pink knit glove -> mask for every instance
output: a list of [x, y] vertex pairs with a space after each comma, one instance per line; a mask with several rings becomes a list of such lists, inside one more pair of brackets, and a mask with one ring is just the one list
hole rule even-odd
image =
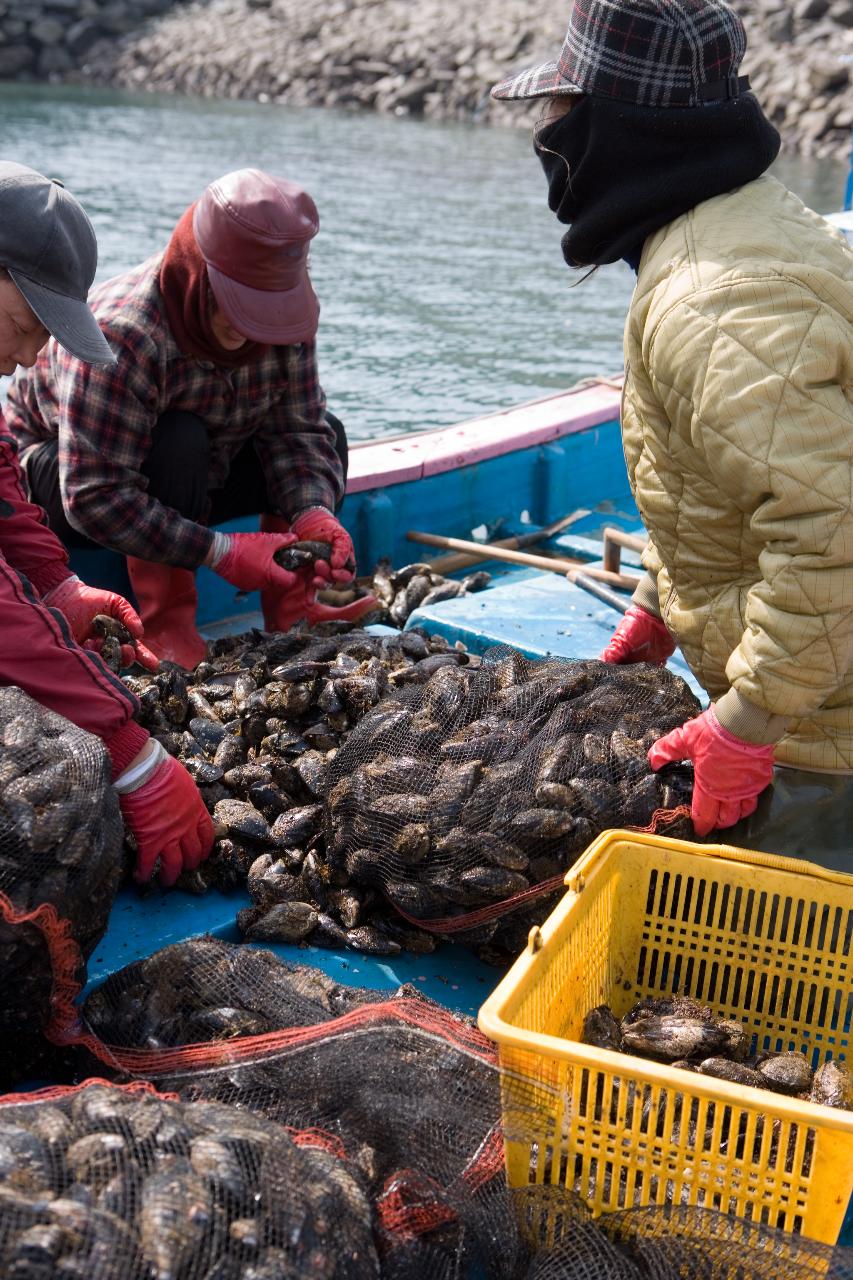
[[282, 548], [292, 545], [297, 539], [293, 534], [255, 532], [229, 534], [228, 550], [212, 565], [214, 572], [242, 591], [263, 590], [269, 588], [287, 590], [293, 587], [297, 580], [296, 574], [279, 566], [274, 559], [275, 553]]
[[353, 544], [348, 533], [335, 517], [326, 509], [317, 507], [305, 510], [291, 522], [291, 529], [300, 541], [317, 541], [331, 544], [332, 550], [329, 562], [317, 560], [313, 567], [315, 575], [313, 584], [321, 588], [331, 582], [344, 583], [352, 580], [355, 573], [355, 557]]
[[137, 844], [137, 864], [134, 877], [139, 883], [146, 883], [150, 878], [159, 857], [160, 861], [159, 879], [164, 888], [173, 885], [182, 871], [194, 869], [209, 856], [214, 840], [214, 827], [196, 785], [182, 764], [174, 757], [166, 757], [140, 787], [118, 797], [122, 815]]
[[647, 755], [654, 771], [667, 764], [690, 759], [694, 765], [694, 781], [691, 815], [696, 834], [701, 837], [716, 829], [729, 827], [756, 810], [759, 794], [772, 782], [774, 747], [746, 742], [727, 731], [719, 722], [713, 706], [668, 734], [652, 745]]
[[287, 631], [298, 621], [305, 620], [311, 627], [322, 622], [338, 620], [354, 622], [379, 607], [379, 601], [370, 594], [343, 606], [332, 606], [316, 601], [316, 588], [305, 580], [305, 574], [300, 574], [298, 583], [290, 590], [281, 594], [277, 599], [264, 601], [265, 626], [272, 631]]
[[116, 593], [88, 586], [75, 576], [70, 576], [43, 597], [43, 603], [48, 607], [58, 609], [66, 619], [76, 643], [92, 651], [100, 652], [102, 640], [92, 635], [92, 620], [98, 615], [106, 615], [115, 618], [124, 625], [136, 643], [121, 646], [121, 659], [123, 666], [130, 666], [137, 661], [149, 670], [156, 670], [160, 661], [141, 641], [143, 625], [139, 617], [128, 601]]
[[612, 664], [648, 663], [663, 666], [675, 650], [675, 643], [664, 623], [648, 611], [637, 605], [631, 605], [619, 623], [601, 657], [601, 661]]

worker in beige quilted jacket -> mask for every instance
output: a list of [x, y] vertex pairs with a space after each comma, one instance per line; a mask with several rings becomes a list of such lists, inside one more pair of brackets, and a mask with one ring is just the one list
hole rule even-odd
[[654, 769], [685, 758], [694, 761], [693, 822], [698, 836], [723, 829], [731, 843], [809, 858], [853, 873], [853, 254], [837, 233], [766, 172], [778, 152], [779, 138], [739, 70], [747, 42], [741, 20], [722, 0], [586, 0], [573, 6], [569, 31], [558, 60], [518, 74], [493, 89], [495, 98], [542, 98], [534, 143], [548, 179], [550, 208], [568, 228], [561, 245], [568, 265], [584, 269], [625, 258], [638, 273], [626, 328], [622, 434], [631, 485], [650, 540], [643, 559], [647, 572], [603, 657], [608, 662], [665, 662], [677, 644], [712, 700], [708, 710], [654, 744], [649, 754]]

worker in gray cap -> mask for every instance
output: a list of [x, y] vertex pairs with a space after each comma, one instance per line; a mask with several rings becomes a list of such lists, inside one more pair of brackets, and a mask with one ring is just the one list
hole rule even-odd
[[[134, 721], [138, 701], [98, 656], [91, 623], [96, 615], [112, 615], [124, 624], [136, 643], [124, 656], [156, 667], [156, 661], [141, 642], [142, 623], [127, 601], [112, 592], [88, 587], [70, 572], [64, 546], [45, 524], [43, 512], [26, 499], [15, 447], [0, 414], [0, 615], [3, 621], [0, 643], [0, 686], [17, 685], [41, 703], [104, 741], [124, 819], [138, 846], [136, 877], [147, 881], [159, 859], [161, 882], [173, 883], [183, 869], [193, 869], [209, 854], [213, 838], [212, 824], [190, 774]], [[12, 374], [18, 366], [31, 367], [51, 335], [79, 360], [108, 365], [114, 357], [86, 301], [98, 262], [95, 233], [83, 208], [61, 185], [22, 165], [0, 161], [0, 374]]]

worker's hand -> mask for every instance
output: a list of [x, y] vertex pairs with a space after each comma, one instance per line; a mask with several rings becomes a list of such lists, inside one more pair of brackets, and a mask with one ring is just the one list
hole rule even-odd
[[229, 548], [213, 566], [217, 574], [243, 591], [262, 590], [270, 588], [278, 588], [284, 591], [293, 587], [298, 579], [296, 574], [279, 566], [274, 559], [275, 553], [282, 548], [292, 545], [298, 539], [293, 533], [237, 533], [229, 535]]
[[694, 763], [694, 781], [691, 815], [696, 835], [705, 836], [713, 829], [730, 827], [756, 810], [759, 794], [772, 782], [774, 746], [749, 743], [733, 735], [720, 724], [712, 705], [708, 710], [669, 733], [652, 745], [647, 758], [655, 771], [667, 764], [689, 759]]
[[135, 644], [121, 644], [121, 661], [123, 666], [130, 666], [136, 661], [151, 671], [158, 669], [159, 659], [140, 641], [144, 633], [141, 620], [128, 601], [116, 593], [88, 586], [75, 576], [67, 578], [43, 597], [43, 603], [49, 607], [58, 609], [66, 619], [76, 642], [89, 650], [100, 652], [103, 639], [95, 635], [92, 629], [93, 618], [101, 614], [114, 619], [123, 626], [132, 638]]
[[316, 588], [301, 573], [296, 585], [273, 602], [265, 600], [264, 605], [265, 624], [270, 631], [286, 631], [302, 619], [312, 626], [325, 621], [340, 620], [354, 622], [380, 607], [377, 599], [369, 594], [343, 606], [334, 606], [321, 603], [316, 601]]
[[612, 664], [647, 663], [663, 666], [676, 649], [675, 643], [664, 623], [648, 611], [637, 605], [631, 605], [618, 625], [609, 643], [601, 655], [601, 661]]
[[123, 785], [133, 785], [133, 769], [144, 769], [146, 763], [132, 765], [115, 783], [125, 823], [135, 838], [137, 849], [137, 862], [134, 878], [144, 884], [151, 878], [158, 857], [160, 861], [159, 879], [164, 888], [173, 885], [182, 871], [194, 869], [210, 855], [214, 837], [213, 824], [195, 784], [181, 763], [165, 753], [160, 745], [153, 742], [154, 768], [134, 789], [122, 791]]
[[313, 541], [329, 543], [332, 549], [329, 561], [317, 560], [314, 565], [314, 586], [323, 587], [331, 582], [342, 583], [351, 581], [355, 574], [355, 554], [350, 536], [332, 513], [322, 507], [306, 509], [291, 522], [291, 528], [300, 541]]

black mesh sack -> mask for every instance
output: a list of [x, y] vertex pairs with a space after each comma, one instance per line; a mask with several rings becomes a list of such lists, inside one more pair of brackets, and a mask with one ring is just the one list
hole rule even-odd
[[203, 1102], [186, 1103], [135, 1085], [124, 1089], [93, 1080], [78, 1088], [7, 1099], [0, 1109], [0, 1273], [9, 1280], [297, 1280], [369, 1280], [380, 1275], [371, 1211], [360, 1172], [326, 1134], [298, 1132], [235, 1108]]
[[[458, 934], [479, 947], [493, 940], [506, 907], [522, 905], [544, 885], [554, 889], [565, 871], [598, 833], [609, 827], [657, 825], [676, 816], [689, 832], [690, 769], [679, 767], [653, 773], [646, 757], [650, 743], [699, 712], [699, 705], [683, 680], [665, 669], [644, 665], [612, 666], [596, 661], [528, 660], [510, 649], [489, 650], [478, 667], [447, 665], [437, 669], [424, 686], [401, 687], [364, 717], [330, 764], [327, 797], [327, 858], [331, 876], [378, 888], [401, 914], [431, 930]], [[527, 921], [524, 916], [503, 929], [511, 951], [523, 944]]]
[[848, 1280], [853, 1274], [853, 1249], [837, 1248], [711, 1210], [694, 1207], [652, 1207], [605, 1214], [595, 1220], [578, 1196], [556, 1188], [536, 1187], [514, 1192], [516, 1205], [533, 1253], [527, 1280], [811, 1280], [826, 1276], [830, 1280]]
[[84, 1011], [85, 1043], [120, 1080], [141, 1079], [186, 1101], [224, 1104], [301, 1133], [318, 1132], [341, 1150], [361, 1178], [373, 1211], [375, 1236], [386, 1274], [401, 1280], [410, 1275], [436, 1278], [468, 1274], [476, 1259], [483, 1274], [511, 1280], [527, 1255], [505, 1187], [499, 1081], [495, 1050], [470, 1021], [454, 1015], [405, 986], [392, 994], [340, 986], [315, 969], [286, 965], [268, 951], [202, 938], [175, 945], [112, 976], [87, 1002]]
[[[103, 934], [121, 875], [122, 827], [117, 798], [110, 784], [110, 761], [101, 741], [45, 708], [15, 687], [0, 688], [0, 960], [4, 981], [0, 998], [0, 1025], [7, 1048], [11, 1049], [13, 1036], [42, 1032], [58, 1035], [74, 1014], [71, 1003], [85, 976], [85, 960]], [[4, 1074], [13, 1069], [13, 1053]]]
[[415, 989], [405, 986], [394, 993], [339, 984], [314, 966], [288, 964], [267, 949], [201, 936], [168, 946], [115, 972], [89, 996], [82, 1009], [86, 1032], [112, 1050], [158, 1051], [212, 1042], [267, 1035], [276, 1031], [321, 1025], [365, 1005], [416, 994]]

